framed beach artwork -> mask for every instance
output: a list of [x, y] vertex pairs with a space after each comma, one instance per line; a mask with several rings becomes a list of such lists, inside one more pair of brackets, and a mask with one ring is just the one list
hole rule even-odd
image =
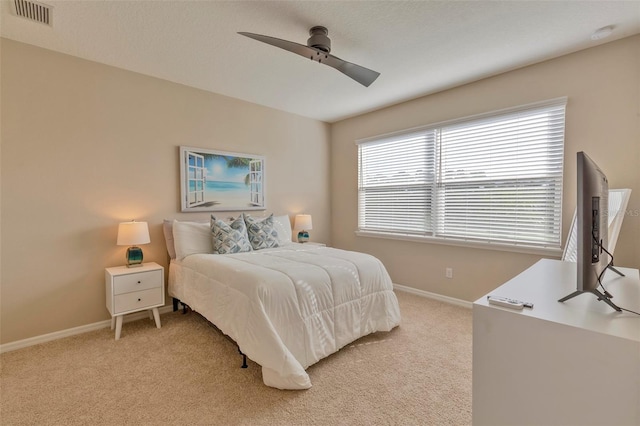
[[182, 212], [227, 211], [265, 210], [265, 160], [263, 156], [211, 150], [180, 146], [181, 206]]

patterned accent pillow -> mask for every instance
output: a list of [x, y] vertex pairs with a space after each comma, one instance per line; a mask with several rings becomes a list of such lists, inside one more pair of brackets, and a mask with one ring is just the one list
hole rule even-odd
[[212, 215], [211, 218], [211, 228], [213, 243], [213, 252], [220, 254], [228, 254], [246, 252], [250, 252], [252, 248], [247, 236], [247, 231], [244, 219], [241, 216], [229, 224], [225, 223], [223, 220], [217, 219]]
[[247, 228], [247, 232], [249, 240], [254, 251], [255, 250], [277, 247], [279, 246], [278, 237], [278, 233], [274, 226], [273, 214], [263, 220], [257, 220], [247, 215], [243, 215]]

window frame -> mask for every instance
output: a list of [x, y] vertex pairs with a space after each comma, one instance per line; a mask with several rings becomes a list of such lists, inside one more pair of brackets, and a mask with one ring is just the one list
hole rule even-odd
[[[562, 252], [562, 222], [564, 174], [564, 160], [567, 96], [547, 100], [439, 122], [388, 133], [356, 140], [355, 143], [358, 147], [358, 174], [357, 200], [358, 228], [355, 232], [357, 236], [440, 244], [476, 248], [556, 256], [560, 256]], [[438, 235], [438, 229], [436, 223], [442, 215], [437, 204], [438, 193], [437, 186], [443, 183], [441, 177], [435, 177], [433, 200], [433, 229], [424, 233], [417, 233], [359, 228], [361, 224], [361, 178], [361, 146], [391, 141], [410, 135], [436, 131], [446, 127], [485, 120], [533, 110], [553, 107], [564, 108], [561, 127], [562, 133], [562, 146], [560, 150], [562, 157], [559, 161], [560, 174], [559, 178], [560, 188], [554, 192], [559, 204], [553, 211], [555, 217], [554, 230], [557, 225], [558, 240], [555, 244], [537, 245], [533, 243], [512, 241], [507, 242], [494, 239], [475, 239], [468, 236], [454, 237]], [[440, 172], [441, 161], [439, 157], [441, 153], [437, 152], [439, 162], [436, 166], [436, 172]], [[556, 175], [555, 181], [551, 176], [545, 176], [548, 182], [558, 183]], [[440, 151], [438, 140], [435, 150]], [[496, 179], [490, 179], [491, 184], [496, 183]], [[507, 181], [514, 178], [504, 178]]]

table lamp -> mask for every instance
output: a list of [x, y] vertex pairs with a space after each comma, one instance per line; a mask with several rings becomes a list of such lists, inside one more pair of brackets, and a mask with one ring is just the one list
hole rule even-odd
[[142, 266], [143, 256], [142, 248], [137, 247], [138, 244], [146, 244], [150, 243], [150, 237], [147, 222], [140, 222], [132, 221], [128, 222], [120, 223], [118, 228], [117, 245], [126, 245], [130, 246], [127, 250], [126, 255], [127, 263], [127, 267], [137, 267]]
[[296, 215], [295, 220], [295, 228], [300, 230], [298, 233], [298, 243], [304, 243], [309, 241], [309, 235], [308, 230], [312, 230], [312, 216], [307, 214], [299, 214], [301, 215]]

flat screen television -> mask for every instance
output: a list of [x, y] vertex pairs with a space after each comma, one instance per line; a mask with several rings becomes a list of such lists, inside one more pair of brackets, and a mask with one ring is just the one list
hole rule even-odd
[[608, 199], [609, 191], [607, 177], [594, 161], [583, 152], [577, 152], [577, 227], [577, 276], [576, 291], [560, 300], [562, 302], [584, 293], [592, 293], [617, 311], [622, 310], [611, 301], [612, 296], [604, 289], [602, 293], [598, 289], [607, 267], [621, 275], [613, 266], [613, 258], [607, 250], [608, 246]]

